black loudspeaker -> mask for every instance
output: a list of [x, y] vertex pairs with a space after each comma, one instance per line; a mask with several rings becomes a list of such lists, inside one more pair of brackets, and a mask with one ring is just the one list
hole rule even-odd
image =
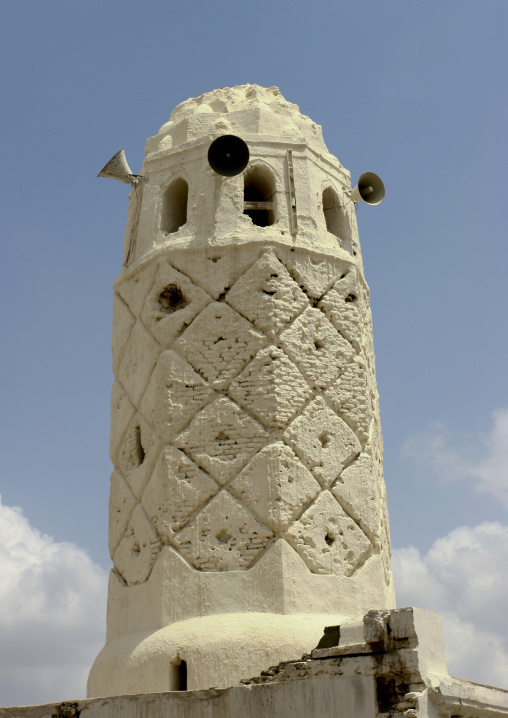
[[247, 144], [239, 137], [232, 135], [223, 135], [214, 140], [209, 147], [208, 156], [208, 161], [212, 169], [218, 174], [227, 177], [232, 177], [241, 173], [246, 167], [249, 161], [249, 150]]

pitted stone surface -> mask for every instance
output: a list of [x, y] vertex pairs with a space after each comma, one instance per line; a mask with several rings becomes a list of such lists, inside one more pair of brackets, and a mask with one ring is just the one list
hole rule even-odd
[[335, 327], [347, 340], [351, 342], [357, 351], [361, 350], [364, 332], [364, 324], [368, 307], [368, 298], [362, 285], [355, 268], [346, 269], [327, 294], [323, 297], [318, 306], [330, 320]]
[[236, 376], [266, 342], [266, 338], [252, 327], [253, 326], [225, 303], [212, 303], [197, 318], [192, 325], [176, 343], [175, 347], [184, 354], [193, 367], [209, 382], [216, 388], [221, 388], [227, 385], [232, 378]]
[[205, 504], [211, 496], [219, 490], [218, 485], [183, 453], [174, 447], [168, 445], [161, 453], [153, 474], [144, 492], [142, 502], [148, 517], [152, 520], [158, 532], [163, 539], [169, 541], [186, 524], [190, 517], [197, 509]]
[[230, 490], [276, 533], [284, 532], [292, 521], [299, 516], [303, 509], [319, 492], [320, 486], [295, 455], [291, 449], [280, 441], [263, 448], [248, 464], [230, 485]]
[[139, 500], [148, 481], [161, 447], [156, 434], [139, 412], [133, 417], [125, 434], [119, 454], [118, 466], [134, 494]]
[[283, 265], [272, 252], [266, 252], [235, 284], [226, 297], [226, 301], [241, 314], [252, 322], [271, 338], [277, 334], [291, 322], [308, 304], [308, 299], [291, 277]]
[[345, 512], [335, 499], [328, 491], [324, 491], [317, 500], [288, 531], [287, 539], [303, 559], [313, 573], [332, 573], [345, 576], [351, 576], [367, 558], [371, 551], [371, 544], [363, 532]]
[[326, 404], [322, 398], [318, 397], [306, 408], [302, 414], [293, 421], [284, 434], [284, 439], [292, 448], [322, 486], [328, 488], [348, 464], [360, 453], [361, 447], [358, 440], [346, 423], [335, 414]]
[[171, 260], [174, 266], [192, 279], [194, 283], [202, 288], [211, 296], [216, 299], [232, 287], [234, 283], [248, 268], [258, 258], [259, 250], [255, 247], [246, 247], [210, 248], [204, 253], [197, 253], [194, 249], [172, 254]]
[[195, 416], [188, 428], [175, 439], [176, 445], [187, 453], [220, 484], [225, 484], [243, 467], [251, 456], [261, 449], [268, 439], [268, 435], [260, 424], [246, 414], [235, 403], [222, 396], [210, 404]]
[[359, 456], [352, 464], [345, 469], [330, 490], [351, 517], [352, 516], [372, 541], [377, 541], [380, 529], [380, 522], [381, 498], [378, 494], [375, 482], [366, 482], [365, 477], [375, 476], [371, 456], [365, 453]]
[[129, 337], [117, 374], [118, 378], [124, 387], [133, 403], [138, 406], [156, 363], [161, 349], [160, 345], [156, 342], [140, 320], [138, 320]]
[[178, 432], [182, 430], [193, 416], [210, 401], [215, 394], [213, 390], [185, 359], [172, 350], [167, 350], [161, 354], [141, 403], [141, 411], [154, 428], [163, 441], [170, 442]]
[[138, 502], [119, 470], [114, 470], [111, 476], [111, 484], [109, 508], [109, 540], [108, 542], [110, 555], [112, 559], [119, 544], [126, 532], [132, 514]]
[[344, 419], [357, 435], [362, 443], [366, 442], [369, 436], [370, 423], [372, 419], [372, 396], [368, 382], [366, 363], [362, 356], [356, 358], [347, 366], [339, 378], [328, 390], [325, 395], [335, 411]]
[[252, 513], [230, 495], [226, 490], [222, 490], [181, 532], [174, 537], [172, 542], [191, 564], [202, 571], [217, 571], [246, 569], [251, 565], [273, 536], [272, 532], [257, 520]]
[[140, 317], [147, 296], [152, 286], [157, 270], [157, 264], [154, 262], [150, 262], [143, 265], [139, 268], [127, 278], [122, 281], [117, 288], [118, 293], [135, 317]]
[[324, 256], [318, 253], [303, 252], [296, 250], [284, 252], [284, 257], [279, 250], [278, 255], [284, 263], [290, 274], [306, 294], [314, 300], [320, 299], [331, 287], [336, 280], [349, 268], [350, 264], [340, 260]]
[[319, 389], [324, 389], [339, 375], [345, 364], [355, 352], [352, 345], [341, 336], [319, 310], [309, 308], [295, 320], [291, 327], [282, 333], [280, 341], [285, 351], [297, 365], [313, 387]]
[[302, 407], [311, 395], [311, 391], [307, 383], [298, 370], [281, 349], [271, 345], [259, 352], [256, 356], [237, 378], [233, 381], [229, 388], [229, 395], [248, 411], [270, 428], [284, 428]]
[[328, 390], [325, 395], [333, 408], [353, 429], [363, 443], [367, 441], [373, 413], [371, 392], [369, 387], [365, 359], [356, 356], [353, 361], [347, 366], [339, 378]]
[[136, 319], [131, 312], [128, 307], [118, 294], [115, 293], [113, 299], [113, 329], [112, 344], [116, 350], [113, 356], [113, 368], [114, 372], [118, 371], [120, 364], [126, 345], [136, 321]]
[[114, 554], [114, 563], [116, 568], [128, 585], [140, 584], [146, 581], [149, 576], [161, 546], [160, 540], [154, 527], [147, 517], [141, 504], [138, 504], [133, 513], [124, 537], [120, 542]]
[[147, 297], [142, 314], [143, 322], [162, 346], [169, 347], [173, 342], [212, 299], [201, 289], [193, 284], [189, 279], [166, 262], [161, 262], [151, 290]]

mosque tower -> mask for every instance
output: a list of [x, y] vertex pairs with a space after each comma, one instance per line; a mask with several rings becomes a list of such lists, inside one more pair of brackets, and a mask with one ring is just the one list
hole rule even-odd
[[[364, 276], [349, 172], [326, 150], [320, 127], [283, 98], [278, 89], [247, 85], [214, 91], [180, 104], [156, 136], [147, 140], [145, 161], [130, 196], [122, 272], [114, 284], [113, 365], [115, 376], [112, 399], [109, 546], [114, 567], [110, 573], [106, 643], [91, 669], [87, 693], [92, 697], [231, 686], [279, 662], [296, 659], [315, 648], [326, 626], [359, 622], [369, 610], [395, 608], [390, 562], [390, 547], [368, 289]], [[225, 177], [212, 169], [207, 156], [212, 142], [227, 134], [244, 140], [250, 156], [244, 171]]]

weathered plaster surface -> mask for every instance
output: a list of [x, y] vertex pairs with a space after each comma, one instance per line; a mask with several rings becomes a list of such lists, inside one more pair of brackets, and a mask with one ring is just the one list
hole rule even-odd
[[[228, 686], [272, 662], [297, 657], [315, 645], [325, 625], [362, 615], [372, 607], [394, 607], [387, 514], [368, 287], [364, 281], [349, 175], [323, 144], [320, 128], [273, 89], [246, 86], [212, 92], [178, 106], [156, 137], [149, 139], [140, 181], [133, 189], [125, 240], [124, 269], [114, 286], [113, 366], [116, 378], [112, 396], [110, 546], [113, 563], [108, 602], [108, 641], [90, 673], [89, 696], [172, 688], [170, 665], [186, 660], [189, 689]], [[250, 159], [246, 172], [230, 179], [216, 175], [207, 164], [207, 150], [213, 138], [231, 131], [249, 143]], [[259, 227], [243, 210], [243, 182], [254, 172], [273, 188], [271, 225]], [[287, 171], [288, 149], [292, 154], [298, 234], [293, 233], [291, 194]], [[332, 225], [323, 210], [323, 190], [335, 193], [337, 221]], [[173, 207], [172, 187], [183, 187], [187, 183], [187, 207]], [[187, 218], [174, 233], [163, 232], [168, 216]]]

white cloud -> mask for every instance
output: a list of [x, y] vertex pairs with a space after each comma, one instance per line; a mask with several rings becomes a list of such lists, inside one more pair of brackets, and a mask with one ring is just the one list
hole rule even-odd
[[102, 568], [95, 564], [84, 550], [71, 543], [59, 542], [31, 527], [20, 508], [4, 506], [0, 499], [0, 618], [0, 705], [23, 705], [82, 698], [85, 694], [87, 674], [93, 660], [104, 643], [105, 629], [107, 578]]
[[438, 611], [442, 614], [449, 672], [457, 677], [508, 688], [508, 614], [506, 610], [506, 569], [508, 565], [508, 527], [496, 522], [486, 522], [474, 527], [462, 527], [435, 541], [425, 557], [414, 547], [394, 550], [392, 562], [398, 606], [417, 606]]
[[440, 423], [433, 423], [428, 430], [406, 440], [401, 450], [401, 457], [410, 459], [419, 467], [432, 472], [443, 481], [462, 479], [472, 479], [477, 490], [490, 493], [505, 506], [508, 507], [508, 408], [493, 412], [493, 424], [489, 434], [474, 443], [458, 443], [446, 426]]

